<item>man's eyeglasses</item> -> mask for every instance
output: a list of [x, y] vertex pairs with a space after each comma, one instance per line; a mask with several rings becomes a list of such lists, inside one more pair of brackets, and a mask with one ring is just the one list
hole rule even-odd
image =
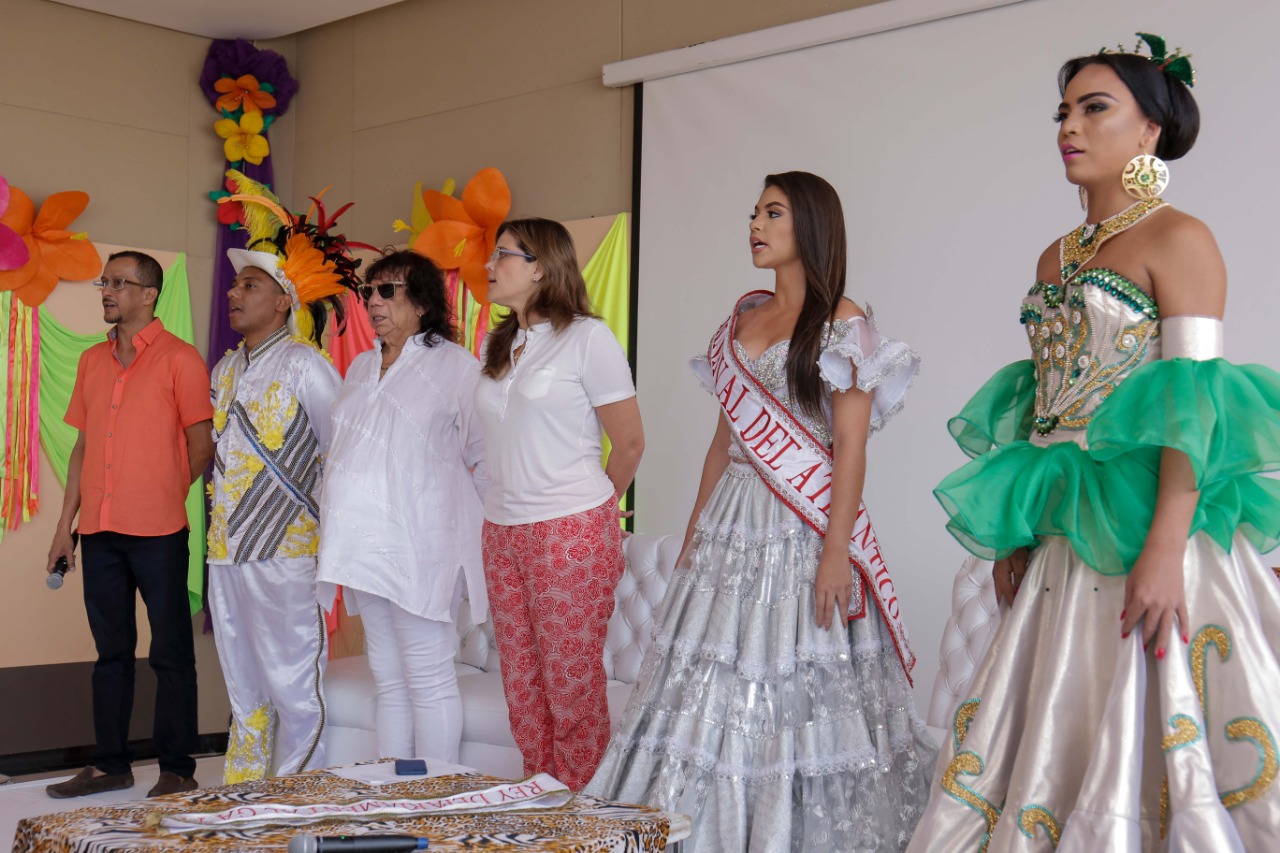
[[407, 286], [406, 282], [400, 281], [393, 281], [374, 284], [369, 284], [359, 285], [356, 289], [357, 293], [362, 300], [366, 303], [371, 299], [375, 291], [384, 300], [390, 300], [394, 298], [397, 287], [398, 288]]
[[154, 286], [152, 285], [147, 285], [140, 282], [130, 280], [123, 278], [119, 278], [109, 279], [104, 277], [91, 282], [95, 287], [116, 292], [122, 291], [126, 285], [131, 285], [146, 288]]
[[528, 253], [502, 248], [495, 248], [489, 259], [490, 264], [497, 264], [503, 256], [511, 256], [520, 257], [532, 262], [537, 260], [536, 256]]

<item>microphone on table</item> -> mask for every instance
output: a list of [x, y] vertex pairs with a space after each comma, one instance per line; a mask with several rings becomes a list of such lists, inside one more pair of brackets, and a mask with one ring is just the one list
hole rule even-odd
[[370, 834], [355, 836], [344, 836], [324, 837], [300, 834], [293, 837], [287, 845], [288, 853], [379, 853], [405, 853], [409, 851], [424, 850], [428, 849], [428, 838], [400, 835]]
[[[46, 580], [47, 587], [52, 590], [58, 590], [63, 586], [65, 575], [69, 569], [69, 563], [65, 555], [59, 557], [55, 563], [53, 571], [48, 574]], [[73, 548], [74, 549], [78, 541], [78, 531], [73, 531], [71, 535]]]

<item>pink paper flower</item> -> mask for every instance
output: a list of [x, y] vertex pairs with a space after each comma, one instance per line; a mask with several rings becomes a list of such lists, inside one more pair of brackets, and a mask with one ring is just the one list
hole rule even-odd
[[[26, 265], [29, 259], [29, 251], [22, 237], [6, 224], [0, 221], [0, 270], [16, 270]], [[9, 206], [10, 198], [9, 186], [6, 180], [0, 175], [0, 217], [2, 217]]]

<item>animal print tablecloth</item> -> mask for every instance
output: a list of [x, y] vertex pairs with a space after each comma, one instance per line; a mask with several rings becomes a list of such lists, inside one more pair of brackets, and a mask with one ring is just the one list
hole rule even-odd
[[612, 803], [579, 794], [563, 808], [483, 814], [450, 813], [393, 820], [355, 822], [344, 819], [299, 827], [204, 831], [165, 835], [151, 827], [160, 813], [218, 812], [236, 805], [274, 803], [347, 803], [369, 798], [438, 798], [489, 787], [502, 781], [480, 774], [463, 774], [372, 786], [319, 771], [208, 789], [111, 806], [93, 807], [21, 820], [15, 836], [14, 853], [176, 853], [180, 851], [282, 851], [295, 833], [328, 836], [376, 832], [428, 837], [432, 853], [476, 850], [563, 853], [645, 853], [664, 850], [670, 826], [668, 817], [658, 810]]

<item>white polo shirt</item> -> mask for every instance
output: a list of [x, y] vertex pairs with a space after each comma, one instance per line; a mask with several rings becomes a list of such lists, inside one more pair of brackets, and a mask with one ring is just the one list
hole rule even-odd
[[501, 525], [527, 524], [579, 513], [600, 505], [615, 492], [601, 465], [603, 429], [594, 409], [636, 396], [626, 355], [606, 324], [596, 318], [578, 317], [557, 334], [548, 321], [518, 332], [511, 349], [526, 345], [518, 363], [497, 380], [482, 376], [475, 391], [475, 411], [483, 427], [490, 484], [485, 499], [486, 520]]

